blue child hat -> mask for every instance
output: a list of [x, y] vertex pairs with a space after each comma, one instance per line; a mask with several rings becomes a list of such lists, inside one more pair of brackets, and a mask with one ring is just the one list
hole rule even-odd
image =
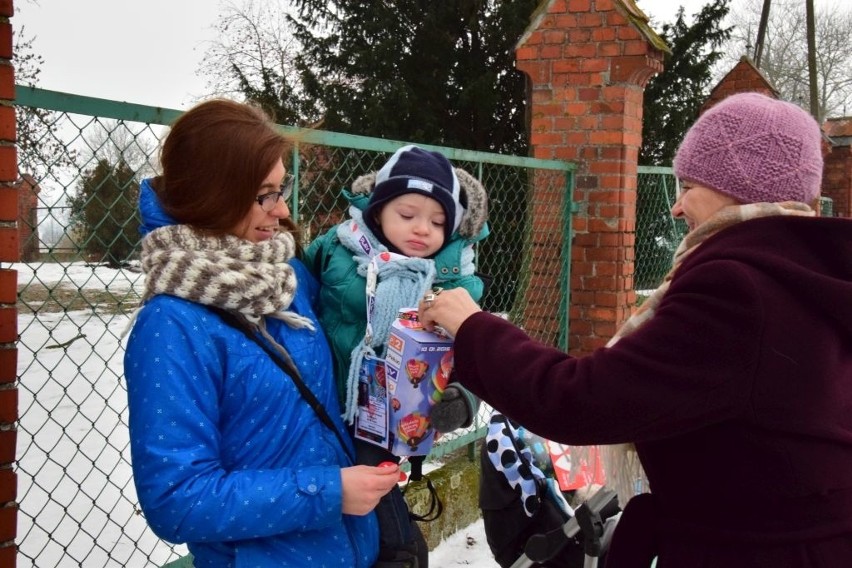
[[416, 193], [428, 196], [438, 201], [444, 210], [446, 218], [444, 241], [445, 245], [460, 225], [466, 206], [465, 199], [460, 189], [459, 181], [451, 164], [445, 156], [437, 152], [428, 151], [413, 145], [409, 145], [398, 149], [377, 174], [369, 203], [364, 213], [364, 222], [376, 236], [383, 235], [377, 222], [377, 216], [383, 205], [396, 197], [410, 193]]

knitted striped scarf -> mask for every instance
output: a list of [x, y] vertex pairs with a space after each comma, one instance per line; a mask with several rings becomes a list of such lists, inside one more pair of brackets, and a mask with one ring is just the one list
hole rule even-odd
[[[757, 203], [742, 205], [734, 205], [723, 207], [703, 223], [686, 235], [674, 254], [673, 266], [664, 278], [662, 283], [623, 324], [605, 346], [610, 347], [614, 345], [622, 338], [633, 333], [653, 317], [668, 289], [672, 278], [686, 257], [711, 236], [726, 228], [747, 220], [773, 216], [814, 216], [815, 212], [806, 204], [798, 202], [783, 202], [779, 203]], [[607, 485], [617, 492], [620, 505], [624, 507], [629, 499], [637, 493], [650, 492], [649, 483], [639, 460], [635, 446], [631, 443], [605, 446], [601, 449], [607, 480]], [[582, 455], [588, 453], [582, 448], [578, 448], [578, 454]]]
[[311, 320], [288, 310], [295, 295], [297, 284], [295, 272], [288, 262], [296, 251], [292, 234], [280, 231], [271, 239], [255, 243], [231, 235], [209, 236], [186, 225], [171, 225], [159, 228], [149, 233], [143, 241], [141, 264], [146, 277], [142, 302], [157, 294], [168, 294], [205, 305], [214, 306], [239, 314], [263, 332], [263, 315], [282, 320], [292, 327], [314, 329]]

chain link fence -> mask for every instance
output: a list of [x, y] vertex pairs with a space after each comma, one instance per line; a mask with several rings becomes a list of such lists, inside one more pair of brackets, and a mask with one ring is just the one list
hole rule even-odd
[[671, 168], [640, 166], [638, 170], [635, 252], [634, 286], [639, 303], [661, 284], [664, 277], [671, 267], [674, 253], [687, 231], [685, 220], [672, 218], [671, 209], [677, 197], [677, 182]]
[[[19, 124], [20, 211], [19, 227], [22, 262], [9, 267], [18, 270], [18, 361], [19, 415], [16, 472], [18, 476], [18, 566], [160, 566], [186, 554], [186, 548], [159, 541], [148, 528], [137, 504], [130, 466], [122, 334], [139, 303], [143, 277], [138, 268], [139, 237], [136, 204], [140, 180], [156, 172], [158, 144], [178, 112], [18, 86], [16, 108]], [[482, 307], [520, 322], [525, 312], [558, 305], [570, 276], [564, 269], [546, 294], [531, 295], [524, 263], [533, 245], [560, 255], [570, 228], [570, 205], [573, 186], [572, 166], [564, 163], [432, 147], [445, 153], [455, 164], [479, 178], [489, 192], [491, 236], [478, 247], [478, 269], [491, 278]], [[305, 243], [342, 219], [346, 209], [340, 192], [359, 175], [379, 168], [401, 142], [282, 128], [297, 141], [288, 167], [299, 179], [290, 209], [302, 228]], [[560, 195], [567, 233], [536, 229], [530, 219], [540, 195]], [[484, 408], [471, 428], [445, 436], [429, 458], [435, 460], [483, 436], [488, 409]], [[567, 316], [561, 317], [558, 330], [537, 337], [556, 346], [567, 334]]]
[[[638, 304], [658, 286], [671, 267], [674, 253], [687, 231], [686, 221], [671, 216], [671, 209], [677, 197], [677, 180], [671, 168], [644, 166], [639, 166], [638, 170], [637, 219], [636, 224], [634, 285]], [[822, 196], [817, 200], [818, 215], [830, 217], [834, 216], [833, 199]]]
[[[155, 173], [159, 140], [179, 112], [19, 87], [18, 92], [21, 262], [11, 267], [18, 270], [19, 349], [18, 502], [18, 566], [160, 566], [186, 554], [186, 548], [162, 542], [150, 532], [137, 505], [130, 469], [125, 386], [122, 377], [123, 353], [122, 334], [139, 302], [143, 277], [138, 268], [139, 222], [136, 205], [140, 180]], [[482, 307], [521, 323], [528, 314], [559, 305], [570, 277], [566, 268], [542, 295], [539, 283], [530, 285], [530, 258], [547, 250], [555, 258], [565, 257], [564, 241], [570, 233], [572, 166], [562, 163], [434, 147], [481, 180], [489, 192], [491, 236], [478, 247], [478, 268], [491, 278]], [[308, 242], [342, 219], [346, 208], [340, 191], [361, 174], [378, 169], [401, 142], [283, 128], [297, 140], [288, 167], [300, 179], [290, 207]], [[676, 194], [670, 168], [639, 168], [635, 279], [637, 291], [655, 288], [671, 265], [671, 256], [685, 230], [682, 222], [672, 219], [669, 211]], [[437, 460], [483, 436], [488, 409], [483, 407], [472, 428], [445, 436], [429, 458]], [[556, 210], [567, 230], [547, 231], [530, 222], [534, 209], [553, 210], [553, 195], [562, 195]], [[557, 329], [544, 332], [529, 330], [541, 340], [564, 348], [568, 317], [557, 315]]]
[[819, 196], [819, 212], [820, 216], [829, 217], [835, 216], [833, 199], [823, 196]]

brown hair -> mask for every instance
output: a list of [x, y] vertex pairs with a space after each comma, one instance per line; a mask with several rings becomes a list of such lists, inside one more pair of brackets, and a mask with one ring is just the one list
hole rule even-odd
[[178, 222], [219, 235], [226, 233], [243, 220], [252, 207], [259, 188], [278, 160], [282, 158], [290, 145], [276, 128], [271, 118], [258, 108], [226, 99], [214, 99], [198, 104], [183, 114], [173, 123], [159, 154], [163, 174], [153, 180], [153, 185], [164, 211]]
[[283, 219], [279, 219], [279, 230], [288, 232], [293, 236], [296, 252], [296, 258], [302, 258], [304, 251], [303, 241], [304, 235], [300, 226], [295, 223], [290, 217]]

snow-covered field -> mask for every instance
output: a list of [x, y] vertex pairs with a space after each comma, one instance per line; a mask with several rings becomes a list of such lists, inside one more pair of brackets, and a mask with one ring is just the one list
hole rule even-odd
[[[130, 316], [101, 309], [97, 312], [65, 299], [62, 290], [79, 290], [97, 297], [106, 291], [120, 298], [142, 288], [139, 272], [88, 266], [82, 263], [66, 264], [12, 265], [18, 272], [19, 288], [26, 284], [31, 291], [52, 290], [60, 305], [34, 314], [22, 309], [18, 321], [19, 426], [17, 436], [18, 514], [18, 568], [30, 566], [48, 568], [72, 566], [125, 567], [160, 566], [186, 553], [185, 547], [169, 545], [155, 537], [136, 508], [136, 494], [132, 483], [126, 419], [126, 396], [122, 378], [123, 350], [121, 334], [128, 324]], [[479, 568], [496, 568], [486, 543], [481, 521], [447, 539], [431, 555], [431, 566], [438, 567], [460, 565]], [[39, 299], [27, 299], [33, 311], [43, 305]]]
[[[159, 566], [185, 552], [160, 541], [149, 530], [135, 506], [136, 498], [131, 476], [126, 418], [126, 397], [122, 377], [123, 348], [119, 337], [130, 317], [80, 306], [72, 291], [79, 289], [94, 295], [106, 291], [121, 297], [141, 282], [139, 273], [77, 264], [64, 265], [47, 263], [34, 265], [17, 264], [19, 287], [28, 286], [27, 302], [36, 315], [22, 308], [18, 320], [19, 425], [17, 438], [18, 512], [18, 566], [58, 567], [65, 566]], [[47, 289], [60, 305], [46, 306], [39, 299]]]

